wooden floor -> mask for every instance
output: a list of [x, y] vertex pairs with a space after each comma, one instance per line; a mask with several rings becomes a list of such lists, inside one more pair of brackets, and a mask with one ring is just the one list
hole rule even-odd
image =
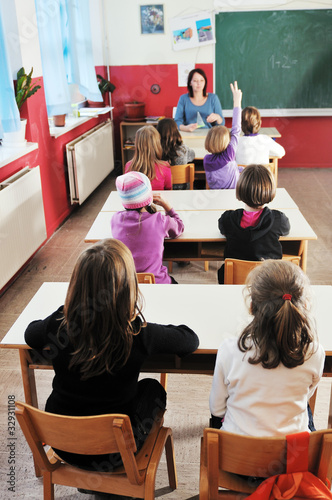
[[[68, 281], [74, 264], [81, 251], [87, 247], [84, 238], [96, 216], [114, 185], [114, 177], [110, 176], [81, 207], [77, 208], [71, 216], [36, 255], [21, 275], [0, 298], [0, 334], [2, 338], [44, 281]], [[198, 499], [199, 456], [200, 436], [209, 419], [208, 400], [212, 380], [208, 376], [170, 375], [168, 385], [168, 408], [164, 424], [172, 427], [175, 438], [175, 450], [179, 481], [179, 488], [171, 493], [167, 487], [166, 466], [164, 458], [158, 471], [156, 497], [171, 500]], [[312, 284], [332, 284], [332, 170], [294, 169], [279, 169], [279, 186], [287, 189], [318, 236], [318, 240], [309, 242], [307, 272]], [[7, 421], [8, 400], [23, 400], [23, 393], [18, 352], [0, 349], [1, 437], [0, 460], [1, 479], [0, 498], [4, 500], [13, 500], [27, 498], [37, 500], [42, 499], [42, 481], [34, 477], [31, 454], [18, 427], [15, 434], [15, 491], [8, 490], [9, 457]], [[209, 272], [204, 272], [204, 262], [197, 262], [181, 268], [174, 264], [172, 274], [179, 283], [217, 283], [217, 270], [219, 263], [211, 263]], [[330, 380], [324, 378], [319, 387], [315, 415], [316, 428], [324, 428], [328, 426], [329, 410]], [[40, 408], [42, 408], [51, 390], [53, 371], [37, 371], [36, 377]], [[97, 497], [81, 494], [72, 488], [56, 487], [56, 498], [67, 500], [89, 500]]]

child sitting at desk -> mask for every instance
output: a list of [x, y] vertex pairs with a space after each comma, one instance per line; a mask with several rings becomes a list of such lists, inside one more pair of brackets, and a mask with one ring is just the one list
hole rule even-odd
[[205, 156], [203, 160], [203, 164], [206, 175], [206, 180], [210, 189], [234, 189], [240, 174], [243, 168], [238, 166], [235, 160], [235, 155], [239, 137], [241, 131], [240, 124], [240, 120], [242, 92], [238, 87], [236, 80], [234, 84], [230, 84], [233, 95], [233, 113], [231, 134], [228, 128], [222, 125], [211, 128], [208, 133], [205, 140], [205, 149], [211, 153]]
[[319, 344], [310, 314], [310, 290], [308, 278], [299, 267], [290, 262], [281, 260], [267, 260], [252, 270], [246, 279], [246, 289], [249, 306], [253, 319], [242, 332], [239, 338], [229, 338], [222, 343], [218, 350], [210, 397], [210, 409], [212, 416], [212, 426], [233, 433], [252, 436], [279, 436], [311, 430], [315, 430], [307, 402], [314, 393], [323, 372], [325, 355], [323, 347]]
[[172, 190], [172, 182], [171, 171], [169, 163], [165, 161], [162, 161], [162, 155], [163, 153], [160, 140], [160, 135], [154, 126], [146, 125], [137, 130], [135, 137], [135, 152], [132, 160], [127, 162], [125, 166], [125, 173], [132, 171], [137, 171], [143, 173], [149, 178], [153, 190]]
[[281, 159], [285, 154], [285, 149], [270, 137], [266, 135], [258, 133], [261, 127], [261, 118], [259, 110], [254, 107], [245, 107], [242, 112], [242, 130], [245, 135], [240, 137], [236, 153], [236, 160], [239, 165], [248, 165], [253, 163], [267, 165], [269, 164], [269, 156], [275, 156]]
[[[165, 238], [175, 238], [183, 232], [184, 224], [172, 207], [158, 194], [152, 195], [151, 184], [147, 176], [139, 172], [130, 172], [116, 178], [116, 187], [125, 210], [114, 214], [111, 220], [112, 235], [123, 242], [131, 251], [134, 259], [137, 272], [146, 272], [154, 274], [156, 283], [177, 283], [174, 278], [168, 275], [167, 268], [162, 264]], [[152, 205], [152, 201], [164, 208], [165, 214], [156, 211], [156, 208]]]
[[[176, 326], [147, 323], [142, 314], [142, 298], [139, 291], [133, 258], [128, 248], [118, 240], [108, 238], [85, 250], [78, 259], [71, 277], [64, 306], [45, 319], [32, 322], [25, 332], [26, 344], [37, 350], [50, 349], [44, 352], [52, 361], [55, 374], [52, 391], [46, 403], [46, 411], [61, 415], [84, 416], [117, 413], [125, 414], [130, 417], [137, 449], [140, 450], [149, 432], [156, 413], [166, 407], [166, 392], [157, 380], [148, 378], [138, 379], [144, 361], [151, 355], [160, 353], [184, 356], [196, 350], [199, 342], [196, 334], [185, 325]], [[69, 463], [88, 470], [111, 471], [122, 463], [119, 454], [103, 455], [79, 455], [55, 449], [58, 455]]]
[[[245, 209], [229, 210], [225, 211], [218, 220], [219, 231], [227, 238], [224, 253], [224, 258], [228, 257], [238, 259], [255, 261], [267, 259], [282, 259], [282, 247], [278, 237], [289, 234], [290, 227], [289, 221], [285, 214], [277, 210], [271, 210], [263, 205], [272, 201], [276, 193], [276, 188], [274, 178], [269, 169], [262, 165], [249, 165], [242, 172], [236, 186], [236, 198], [245, 203]], [[219, 284], [224, 284], [224, 264], [218, 271], [218, 280]]]
[[[164, 118], [158, 122], [157, 129], [160, 135], [162, 150], [163, 152], [162, 159], [168, 162], [171, 166], [178, 165], [183, 165], [192, 162], [195, 157], [195, 151], [184, 144], [176, 123], [172, 118]], [[186, 184], [174, 184], [172, 189], [186, 189]]]

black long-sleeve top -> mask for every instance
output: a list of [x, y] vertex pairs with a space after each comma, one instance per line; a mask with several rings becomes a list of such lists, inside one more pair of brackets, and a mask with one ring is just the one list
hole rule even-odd
[[[25, 338], [27, 344], [38, 351], [48, 348], [48, 351], [43, 351], [52, 361], [55, 373], [53, 381], [53, 390], [46, 403], [46, 411], [62, 415], [83, 416], [110, 413], [123, 413], [132, 417], [135, 411], [134, 404], [139, 374], [144, 361], [151, 355], [160, 353], [169, 354], [176, 354], [182, 357], [196, 350], [199, 344], [199, 340], [197, 336], [191, 329], [184, 325], [177, 326], [148, 323], [138, 334], [133, 336], [133, 343], [129, 358], [125, 365], [113, 374], [105, 373], [82, 381], [78, 369], [68, 369], [73, 348], [70, 342], [65, 328], [59, 329], [63, 315], [63, 307], [61, 307], [46, 319], [32, 322], [26, 329]], [[134, 331], [139, 330], [141, 320], [137, 318], [134, 323]]]

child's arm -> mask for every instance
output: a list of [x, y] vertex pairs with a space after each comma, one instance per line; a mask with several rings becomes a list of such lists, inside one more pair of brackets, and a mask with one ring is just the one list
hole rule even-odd
[[288, 217], [282, 212], [280, 212], [281, 217], [280, 222], [280, 230], [281, 236], [285, 236], [285, 235], [289, 234], [290, 230], [290, 223]]
[[222, 370], [222, 366], [221, 362], [220, 357], [221, 350], [218, 350], [217, 358], [213, 376], [211, 392], [210, 393], [209, 403], [211, 415], [215, 417], [223, 417], [226, 411], [228, 394], [227, 388], [224, 382], [224, 375]]
[[154, 193], [153, 196], [153, 203], [160, 206], [164, 209], [166, 213], [170, 211], [172, 208], [172, 207], [168, 201], [163, 198], [162, 197], [159, 193]]
[[163, 207], [165, 211], [167, 217], [164, 217], [164, 222], [165, 238], [175, 238], [181, 234], [184, 230], [184, 224], [182, 220], [179, 216], [167, 201], [160, 196], [161, 195], [157, 193], [153, 195], [153, 201], [154, 203]]
[[233, 113], [232, 122], [231, 137], [230, 142], [226, 149], [225, 153], [228, 157], [228, 161], [232, 161], [235, 160], [235, 155], [241, 130], [241, 109], [242, 91], [238, 87], [236, 80], [233, 85], [232, 82], [230, 85], [233, 96]]
[[277, 156], [278, 158], [282, 158], [285, 154], [285, 149], [279, 144], [270, 137], [269, 146], [269, 156]]

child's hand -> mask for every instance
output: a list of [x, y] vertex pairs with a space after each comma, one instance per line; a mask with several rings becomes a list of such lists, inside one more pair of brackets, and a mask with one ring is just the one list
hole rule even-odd
[[242, 92], [238, 87], [237, 81], [235, 81], [233, 86], [232, 82], [230, 85], [233, 96], [233, 107], [241, 107], [242, 93]]
[[172, 207], [169, 203], [169, 202], [162, 198], [160, 194], [159, 193], [155, 193], [154, 195], [153, 193], [153, 203], [162, 207], [167, 212], [169, 212], [170, 211]]

